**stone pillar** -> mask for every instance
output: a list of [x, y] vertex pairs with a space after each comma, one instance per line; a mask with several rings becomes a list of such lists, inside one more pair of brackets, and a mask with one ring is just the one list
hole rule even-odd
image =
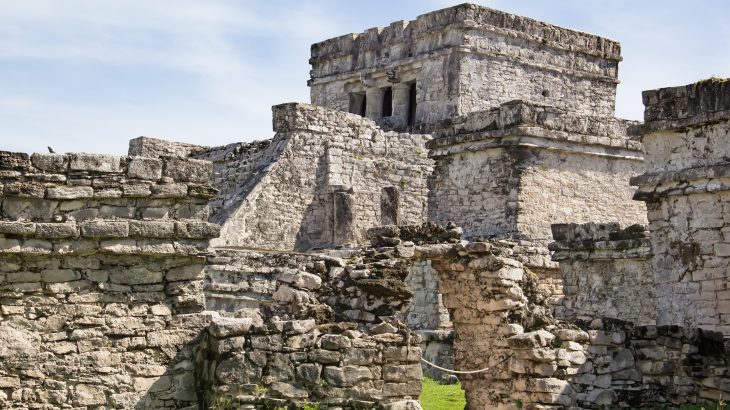
[[646, 169], [644, 174], [631, 180], [639, 188], [634, 198], [646, 202], [654, 256], [652, 262], [656, 287], [657, 325], [674, 324], [720, 331], [726, 335], [730, 334], [730, 291], [728, 287], [730, 259], [730, 130], [730, 81], [712, 79], [685, 86], [643, 92], [645, 111], [645, 123], [636, 129], [642, 136]]
[[352, 189], [347, 190], [343, 188], [336, 188], [333, 193], [333, 241], [335, 245], [341, 245], [352, 244], [356, 242], [355, 230], [354, 197]]
[[407, 124], [409, 93], [409, 84], [399, 83], [393, 85], [393, 114], [390, 122], [393, 127], [405, 127]]
[[381, 217], [381, 225], [398, 225], [400, 222], [400, 207], [401, 203], [400, 196], [400, 191], [395, 187], [386, 187], [381, 189], [381, 199], [380, 203]]
[[[510, 258], [494, 255], [498, 250], [486, 243], [471, 243], [457, 252], [462, 256], [453, 256], [443, 259], [432, 259], [433, 268], [437, 270], [440, 290], [443, 296], [443, 302], [451, 314], [451, 318], [456, 334], [454, 342], [454, 362], [456, 370], [467, 371], [491, 368], [487, 371], [471, 375], [461, 375], [462, 386], [467, 396], [468, 410], [478, 410], [492, 408], [510, 408], [515, 400], [512, 394], [512, 375], [509, 369], [511, 358], [507, 338], [523, 332], [522, 326], [517, 323], [527, 301], [519, 284], [525, 273], [520, 263]], [[427, 257], [434, 255], [422, 254]]]
[[366, 117], [373, 120], [377, 120], [381, 119], [382, 115], [382, 108], [383, 90], [379, 88], [375, 87], [369, 87], [366, 91]]

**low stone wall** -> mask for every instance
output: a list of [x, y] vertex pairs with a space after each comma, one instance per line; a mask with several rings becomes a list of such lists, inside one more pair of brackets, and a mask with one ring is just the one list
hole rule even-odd
[[636, 408], [673, 406], [717, 402], [727, 397], [730, 391], [730, 339], [724, 340], [720, 333], [676, 326], [646, 326], [634, 327], [631, 323], [605, 320], [588, 329], [550, 327], [513, 336], [506, 340], [512, 355], [509, 362], [512, 384], [511, 399], [525, 403], [585, 408], [594, 408], [598, 406], [615, 406]]
[[505, 248], [499, 243], [476, 242], [453, 245], [429, 245], [415, 248], [415, 258], [430, 260], [437, 271], [446, 307], [450, 310], [456, 336], [454, 344], [456, 370], [464, 371], [484, 370], [478, 373], [461, 376], [469, 409], [500, 408], [551, 408], [611, 406], [634, 407], [671, 406], [716, 401], [730, 394], [730, 340], [719, 333], [673, 326], [639, 326], [613, 319], [595, 319], [582, 329], [574, 323], [555, 319], [537, 285], [537, 276], [527, 270], [510, 248]]
[[204, 403], [207, 408], [260, 408], [281, 408], [289, 406], [320, 405], [329, 409], [346, 409], [377, 408], [394, 409], [419, 408], [417, 401], [421, 391], [420, 351], [417, 337], [410, 338], [407, 334], [389, 333], [392, 329], [387, 325], [374, 328], [369, 335], [357, 331], [354, 323], [327, 324], [319, 325], [312, 319], [307, 320], [255, 322], [250, 318], [221, 318], [213, 321], [207, 330], [196, 359], [196, 367], [201, 388], [206, 394]]
[[74, 154], [24, 154], [0, 152], [0, 362], [0, 408], [197, 408], [192, 356], [200, 331], [208, 324], [203, 316], [202, 273], [209, 239], [218, 234], [218, 226], [207, 223], [207, 200], [217, 192], [207, 184], [211, 163], [192, 160]]
[[556, 242], [550, 245], [553, 260], [560, 262], [560, 268], [564, 285], [564, 297], [561, 301], [561, 307], [556, 314], [557, 318], [588, 323], [595, 319], [606, 317], [629, 321], [639, 325], [647, 325], [656, 324], [656, 311], [653, 276], [651, 268], [651, 248], [646, 227], [637, 224], [621, 230], [619, 223], [589, 223], [587, 224], [554, 224], [551, 229]]

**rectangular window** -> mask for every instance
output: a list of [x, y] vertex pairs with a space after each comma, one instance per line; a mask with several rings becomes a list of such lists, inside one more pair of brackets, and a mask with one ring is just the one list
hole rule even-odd
[[382, 117], [388, 117], [392, 116], [393, 106], [393, 96], [392, 87], [387, 87], [383, 89], [382, 112]]
[[417, 103], [416, 98], [417, 95], [416, 90], [416, 83], [414, 82], [409, 85], [408, 105], [407, 120], [407, 125], [410, 126], [415, 125]]

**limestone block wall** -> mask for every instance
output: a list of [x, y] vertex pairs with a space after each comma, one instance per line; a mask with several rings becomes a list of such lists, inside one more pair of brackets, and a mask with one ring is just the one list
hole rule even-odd
[[175, 157], [196, 159], [213, 162], [213, 169], [210, 184], [218, 190], [218, 194], [209, 204], [210, 212], [209, 221], [223, 225], [230, 216], [241, 204], [247, 193], [258, 181], [257, 176], [275, 160], [278, 153], [274, 150], [267, 150], [272, 140], [235, 143], [216, 147], [209, 147], [170, 141], [147, 137], [140, 137], [129, 141], [129, 155], [153, 157]]
[[[312, 72], [310, 82], [312, 103], [344, 111], [348, 110], [351, 92], [367, 96], [366, 116], [390, 126], [405, 127], [407, 108], [399, 110], [402, 99], [395, 95], [404, 91], [414, 81], [417, 87], [416, 124], [433, 125], [436, 121], [485, 109], [516, 99], [552, 105], [579, 113], [603, 116], [613, 116], [618, 64], [621, 59], [618, 42], [472, 4], [464, 4], [421, 15], [412, 21], [395, 22], [384, 28], [373, 28], [357, 34], [349, 34], [313, 44], [310, 61]], [[379, 106], [385, 88], [393, 86], [394, 113], [391, 117], [383, 118]]]
[[561, 308], [556, 310], [555, 316], [560, 319], [589, 324], [595, 319], [610, 318], [627, 321], [640, 325], [656, 325], [656, 304], [651, 259], [652, 255], [649, 236], [645, 226], [635, 225], [621, 230], [619, 223], [590, 223], [588, 224], [561, 224], [552, 226], [553, 236], [556, 242], [550, 245], [553, 260], [560, 262], [560, 269], [564, 283], [564, 297], [561, 302]]
[[358, 116], [304, 104], [286, 104], [274, 107], [274, 126], [277, 134], [263, 155], [275, 159], [258, 173], [256, 180], [247, 187], [240, 206], [232, 212], [222, 227], [221, 237], [214, 243], [218, 246], [242, 246], [267, 249], [302, 250], [334, 244], [362, 243], [367, 241], [366, 228], [379, 225], [385, 220], [395, 219], [402, 223], [421, 223], [426, 216], [426, 176], [430, 173], [432, 161], [426, 158], [425, 143], [430, 136], [411, 134], [401, 134], [382, 131], [371, 121]]
[[0, 362], [0, 408], [184, 408], [197, 406], [192, 356], [199, 333], [208, 323], [203, 315], [202, 272], [209, 239], [218, 234], [218, 226], [206, 222], [208, 216], [207, 201], [217, 193], [207, 183], [212, 168], [209, 162], [173, 158], [125, 157], [83, 154], [27, 154], [0, 152]]
[[600, 216], [600, 220], [620, 222], [627, 225], [646, 222], [645, 206], [632, 198], [634, 189], [627, 184], [630, 177], [639, 173], [642, 166], [639, 142], [626, 136], [625, 129], [631, 123], [627, 121], [570, 114], [555, 108], [534, 105], [518, 101], [489, 110], [475, 113], [441, 123], [433, 139], [428, 144], [430, 157], [437, 161], [430, 183], [429, 220], [443, 224], [451, 222], [463, 227], [466, 238], [514, 237], [540, 241], [545, 244], [551, 238], [550, 223], [588, 222]]
[[200, 152], [190, 155], [191, 158], [209, 161], [213, 163], [213, 171], [210, 184], [219, 190], [219, 195], [210, 202], [211, 214], [210, 221], [220, 224], [224, 224], [230, 213], [239, 205], [247, 187], [247, 182], [254, 177], [263, 162], [267, 163], [263, 155], [272, 140], [262, 140], [250, 142], [240, 142], [218, 147], [212, 147]]
[[196, 367], [200, 384], [206, 390], [205, 407], [233, 408], [258, 405], [268, 408], [280, 408], [294, 404], [299, 408], [304, 405], [349, 408], [421, 409], [417, 401], [421, 391], [421, 369], [418, 363], [421, 353], [415, 337], [410, 339], [404, 334], [381, 332], [362, 333], [345, 324], [317, 324], [314, 319], [289, 321], [283, 320], [253, 324], [250, 318], [214, 320], [208, 329], [196, 357]]
[[469, 409], [498, 408], [592, 408], [601, 406], [647, 408], [716, 402], [729, 393], [730, 340], [717, 332], [674, 326], [635, 326], [631, 323], [615, 319], [594, 319], [590, 324], [556, 320], [537, 286], [538, 278], [518, 261], [519, 255], [497, 242], [472, 242], [453, 245], [427, 245], [415, 248], [414, 258], [431, 260], [438, 273], [445, 304], [451, 313], [455, 334], [454, 348], [456, 369], [464, 371], [483, 371], [461, 377]]
[[657, 324], [674, 324], [716, 330], [730, 335], [730, 297], [727, 268], [730, 264], [730, 246], [727, 235], [730, 206], [730, 165], [727, 154], [730, 143], [730, 89], [727, 80], [708, 80], [686, 86], [644, 92], [645, 114], [646, 123], [636, 129], [641, 134], [647, 160], [645, 173], [631, 180], [638, 188], [635, 198], [646, 202], [654, 256], [652, 261], [657, 300]]

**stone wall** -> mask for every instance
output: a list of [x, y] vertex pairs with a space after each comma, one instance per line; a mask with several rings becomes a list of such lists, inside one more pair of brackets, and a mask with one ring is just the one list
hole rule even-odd
[[554, 319], [545, 294], [539, 290], [537, 277], [524, 267], [514, 249], [497, 242], [475, 242], [452, 245], [428, 245], [415, 248], [416, 259], [429, 259], [437, 271], [446, 307], [450, 310], [456, 336], [454, 343], [455, 369], [462, 371], [482, 371], [461, 376], [469, 409], [500, 408], [532, 408], [657, 407], [716, 402], [730, 393], [730, 340], [715, 332], [671, 326], [635, 326], [629, 322], [607, 318], [575, 323]]
[[214, 243], [218, 246], [245, 246], [257, 248], [287, 250], [302, 250], [336, 244], [367, 243], [366, 229], [384, 223], [421, 223], [426, 217], [426, 176], [430, 174], [432, 161], [426, 158], [425, 143], [430, 136], [414, 134], [401, 134], [382, 131], [371, 121], [358, 116], [303, 104], [286, 104], [274, 107], [274, 126], [277, 133], [263, 157], [276, 159], [258, 173], [255, 183], [249, 186], [239, 207], [231, 213], [222, 228], [221, 238]]
[[277, 321], [253, 323], [250, 318], [214, 320], [207, 332], [197, 355], [196, 365], [200, 384], [207, 393], [205, 400], [207, 406], [222, 408], [257, 405], [267, 408], [281, 408], [293, 403], [299, 408], [305, 404], [330, 408], [357, 409], [363, 408], [420, 409], [417, 401], [421, 391], [420, 351], [415, 337], [410, 339], [404, 334], [376, 331], [365, 334], [355, 330], [356, 324], [317, 324], [313, 319], [293, 321]]
[[[349, 109], [351, 93], [365, 95], [367, 100], [366, 116], [388, 126], [402, 127], [406, 125], [409, 85], [416, 83], [416, 125], [433, 125], [436, 121], [485, 109], [516, 99], [552, 105], [579, 113], [606, 116], [613, 116], [620, 46], [617, 42], [472, 4], [463, 4], [422, 15], [412, 21], [397, 21], [384, 28], [373, 28], [358, 34], [349, 34], [313, 44], [311, 52], [312, 77], [309, 82], [312, 103], [344, 111]], [[393, 115], [384, 118], [380, 107], [385, 87], [393, 87]]]
[[626, 136], [625, 128], [632, 123], [627, 121], [570, 114], [554, 108], [533, 105], [517, 101], [493, 109], [442, 122], [428, 146], [430, 150], [429, 156], [437, 161], [430, 184], [429, 201], [429, 219], [437, 223], [452, 222], [462, 227], [467, 238], [515, 237], [541, 241], [544, 245], [551, 239], [550, 223], [589, 222], [595, 219], [620, 222], [624, 224], [646, 223], [645, 206], [631, 199], [635, 189], [628, 185], [629, 178], [639, 172], [642, 166], [639, 142]]
[[636, 129], [641, 133], [647, 160], [645, 173], [631, 180], [638, 188], [635, 198], [646, 202], [654, 254], [652, 262], [657, 295], [658, 324], [673, 324], [711, 329], [730, 335], [730, 291], [727, 286], [730, 251], [728, 216], [730, 212], [730, 165], [728, 161], [730, 141], [730, 88], [727, 80], [708, 80], [687, 86], [648, 91], [644, 93], [646, 123]]
[[209, 221], [222, 225], [241, 205], [247, 194], [258, 181], [258, 175], [276, 160], [277, 150], [267, 150], [272, 140], [266, 140], [234, 143], [223, 146], [209, 147], [170, 141], [147, 137], [140, 137], [129, 141], [129, 155], [153, 157], [172, 157], [196, 159], [213, 162], [213, 170], [210, 183], [220, 193], [209, 203], [210, 213]]
[[651, 267], [651, 252], [649, 236], [645, 226], [635, 225], [621, 230], [618, 223], [590, 223], [588, 224], [560, 224], [552, 226], [553, 236], [556, 242], [550, 245], [553, 260], [559, 262], [564, 285], [564, 297], [559, 310], [555, 312], [557, 318], [589, 324], [595, 319], [608, 318], [619, 319], [641, 325], [656, 325], [656, 303], [654, 295], [654, 285]]
[[217, 235], [219, 227], [206, 222], [208, 215], [207, 201], [217, 193], [207, 184], [212, 165], [205, 161], [80, 154], [24, 154], [0, 152], [0, 315], [0, 406], [7, 408], [136, 408], [196, 408], [198, 400], [195, 388], [192, 357], [199, 333], [207, 324], [203, 315], [202, 272], [209, 239]]
[[253, 179], [262, 166], [267, 163], [264, 156], [271, 140], [263, 140], [250, 142], [240, 142], [218, 147], [212, 147], [200, 152], [190, 154], [191, 158], [209, 161], [213, 162], [213, 171], [210, 184], [219, 190], [219, 195], [210, 202], [211, 212], [210, 221], [220, 224], [224, 224], [231, 212], [239, 206], [247, 188], [249, 180]]

